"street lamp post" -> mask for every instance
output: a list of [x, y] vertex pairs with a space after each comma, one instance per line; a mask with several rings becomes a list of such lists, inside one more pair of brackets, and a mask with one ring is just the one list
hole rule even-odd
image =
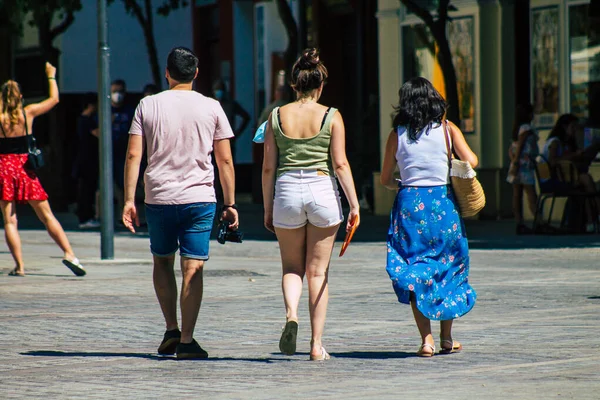
[[107, 0], [97, 0], [98, 36], [98, 93], [100, 144], [99, 148], [100, 154], [100, 182], [101, 226], [101, 259], [114, 259], [114, 210], [113, 195], [112, 146], [110, 88], [109, 61], [110, 51], [108, 40]]

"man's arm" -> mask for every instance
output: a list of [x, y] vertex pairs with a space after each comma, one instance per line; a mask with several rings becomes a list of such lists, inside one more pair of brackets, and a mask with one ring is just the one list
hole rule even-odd
[[227, 207], [235, 204], [235, 174], [229, 139], [222, 139], [213, 141], [214, 153], [219, 173], [220, 180], [223, 191], [224, 201], [224, 207], [221, 217], [221, 219], [229, 220], [231, 229], [237, 229], [239, 223], [237, 210], [231, 207]]
[[139, 221], [135, 204], [135, 195], [139, 174], [140, 167], [143, 151], [143, 137], [140, 135], [131, 134], [130, 133], [124, 174], [124, 189], [125, 203], [123, 213], [123, 222], [128, 229], [132, 232], [135, 232], [134, 223], [139, 227]]

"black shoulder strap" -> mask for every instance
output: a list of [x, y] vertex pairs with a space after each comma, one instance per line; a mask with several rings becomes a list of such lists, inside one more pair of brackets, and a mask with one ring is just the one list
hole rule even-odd
[[23, 108], [22, 113], [23, 111], [24, 120], [26, 135], [29, 135], [28, 129], [28, 125], [27, 120], [26, 113]]
[[324, 126], [328, 115], [332, 107], [329, 107], [326, 111], [326, 113], [324, 115], [320, 128], [322, 130]]
[[276, 118], [277, 118], [277, 122], [281, 131], [283, 132], [283, 127], [281, 122], [280, 113], [280, 107], [277, 107]]

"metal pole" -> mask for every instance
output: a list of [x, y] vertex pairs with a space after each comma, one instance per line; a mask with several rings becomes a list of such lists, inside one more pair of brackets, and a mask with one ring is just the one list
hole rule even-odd
[[107, 0], [97, 0], [98, 34], [98, 95], [100, 144], [99, 148], [100, 154], [100, 187], [101, 221], [101, 259], [114, 259], [114, 210], [112, 154], [112, 139], [109, 62], [110, 50], [108, 42]]

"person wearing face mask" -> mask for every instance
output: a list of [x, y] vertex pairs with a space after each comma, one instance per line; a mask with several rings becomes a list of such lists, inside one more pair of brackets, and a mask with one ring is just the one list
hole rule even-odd
[[126, 96], [126, 82], [120, 78], [111, 82], [111, 101], [112, 123], [113, 171], [113, 177], [115, 185], [115, 191], [118, 201], [119, 206], [122, 207], [123, 203], [124, 173], [125, 161], [128, 142], [128, 132], [132, 122], [134, 113], [134, 109], [125, 102]]

